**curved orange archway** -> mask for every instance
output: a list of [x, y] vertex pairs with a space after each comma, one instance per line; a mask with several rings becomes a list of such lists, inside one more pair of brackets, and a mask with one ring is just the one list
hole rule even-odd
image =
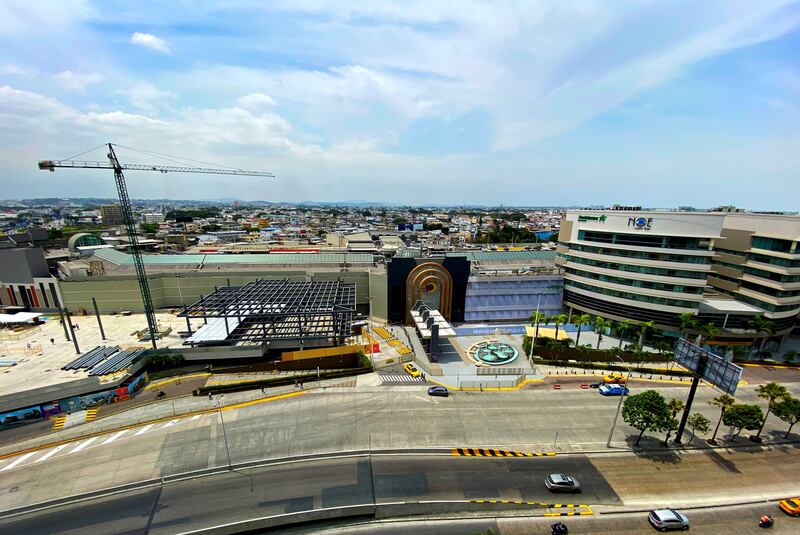
[[411, 324], [411, 310], [416, 302], [421, 299], [426, 285], [430, 283], [438, 284], [439, 297], [438, 310], [446, 320], [451, 321], [452, 297], [453, 279], [448, 270], [441, 264], [433, 262], [425, 262], [415, 267], [409, 274], [406, 281], [406, 298], [405, 315], [407, 324]]

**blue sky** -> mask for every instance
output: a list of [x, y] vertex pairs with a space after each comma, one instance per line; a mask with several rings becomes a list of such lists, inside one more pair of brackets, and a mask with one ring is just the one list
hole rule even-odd
[[[51, 196], [114, 196], [112, 179], [100, 172], [64, 171], [45, 173], [35, 170], [36, 160], [63, 158], [106, 142], [237, 167], [270, 170], [278, 176], [272, 180], [130, 173], [129, 188], [133, 197], [222, 198], [331, 201], [355, 199], [423, 204], [590, 205], [619, 203], [661, 207], [733, 204], [754, 209], [797, 210], [800, 169], [800, 1], [646, 1], [559, 0], [531, 2], [406, 1], [348, 2], [314, 0], [158, 2], [9, 0], [0, 5], [0, 198]], [[152, 160], [121, 149], [121, 158], [141, 162]], [[103, 151], [86, 156], [102, 160]]]

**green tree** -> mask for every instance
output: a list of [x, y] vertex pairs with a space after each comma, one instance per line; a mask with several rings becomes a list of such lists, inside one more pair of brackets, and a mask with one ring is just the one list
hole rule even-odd
[[688, 416], [686, 424], [692, 432], [690, 442], [693, 440], [697, 432], [704, 434], [708, 433], [710, 426], [710, 420], [700, 413], [694, 413]]
[[48, 229], [48, 239], [51, 240], [55, 240], [62, 239], [64, 236], [63, 231], [59, 229], [54, 229], [50, 228], [52, 229]]
[[592, 324], [592, 317], [587, 314], [581, 314], [574, 319], [574, 323], [577, 327], [576, 341], [575, 342], [576, 346], [579, 345], [580, 336], [581, 332], [583, 326]]
[[648, 390], [638, 394], [629, 396], [623, 404], [622, 413], [624, 421], [640, 432], [634, 445], [638, 446], [642, 436], [646, 431], [651, 430], [658, 432], [674, 428], [675, 421], [671, 416], [666, 402], [661, 394], [653, 390]]
[[723, 395], [716, 397], [710, 401], [708, 403], [717, 407], [720, 409], [720, 415], [712, 437], [709, 442], [714, 445], [715, 441], [720, 425], [722, 422], [725, 412], [735, 405], [735, 399], [731, 396], [727, 394], [723, 394]]
[[[668, 410], [670, 411], [671, 417], [673, 421], [677, 422], [676, 418], [677, 414], [685, 409], [685, 405], [682, 401], [672, 398], [667, 404]], [[669, 438], [671, 433], [675, 428], [670, 427], [666, 429], [667, 433], [663, 444], [667, 447]]]
[[757, 430], [764, 420], [764, 415], [762, 410], [759, 406], [751, 404], [735, 404], [724, 412], [722, 420], [724, 424], [737, 430], [734, 436], [734, 438], [739, 436], [742, 430]]
[[697, 315], [693, 313], [680, 313], [679, 316], [679, 328], [681, 332], [681, 336], [685, 339], [687, 338], [689, 330], [696, 329], [698, 325]]
[[756, 439], [760, 438], [765, 422], [774, 406], [777, 401], [788, 398], [790, 395], [786, 387], [775, 382], [771, 382], [766, 384], [758, 386], [756, 390], [758, 397], [767, 401], [768, 405], [767, 410], [757, 434]]
[[796, 360], [800, 355], [797, 351], [793, 350], [791, 350], [786, 352], [783, 356], [786, 363], [791, 363]]
[[618, 347], [621, 349], [624, 337], [631, 334], [634, 330], [635, 326], [631, 320], [626, 319], [616, 323], [616, 327], [617, 333], [620, 338]]
[[525, 335], [524, 337], [523, 335], [522, 345], [523, 351], [529, 358], [532, 352], [532, 339], [530, 336]]
[[759, 346], [759, 351], [763, 351], [767, 339], [774, 331], [774, 323], [765, 319], [760, 315], [755, 315], [752, 319], [747, 322], [748, 326], [753, 329], [759, 334], [763, 334], [764, 335]]
[[599, 316], [596, 316], [593, 323], [593, 330], [598, 336], [596, 348], [598, 350], [603, 337], [605, 330], [611, 326], [611, 322]]
[[649, 331], [654, 329], [655, 323], [654, 321], [647, 321], [639, 324], [639, 338], [638, 345], [643, 347], [644, 342], [646, 335]]
[[551, 317], [550, 320], [555, 323], [555, 340], [558, 341], [558, 337], [559, 329], [560, 325], [567, 323], [567, 315], [563, 314], [558, 314]]
[[704, 324], [698, 329], [702, 332], [703, 341], [710, 342], [714, 338], [720, 334], [720, 329], [716, 327], [713, 323], [709, 322], [709, 323]]
[[800, 421], [800, 399], [789, 396], [774, 404], [773, 411], [778, 418], [787, 423], [789, 427], [784, 438], [788, 438], [794, 425]]
[[535, 327], [534, 339], [538, 337], [539, 324], [545, 321], [547, 317], [544, 313], [540, 312], [533, 311], [529, 318], [530, 325]]
[[141, 223], [140, 228], [143, 233], [148, 233], [152, 234], [157, 232], [158, 230], [158, 225], [154, 223]]

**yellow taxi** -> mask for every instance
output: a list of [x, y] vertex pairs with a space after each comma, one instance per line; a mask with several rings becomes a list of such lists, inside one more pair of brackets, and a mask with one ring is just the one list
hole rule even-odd
[[800, 516], [800, 497], [795, 497], [782, 500], [779, 503], [779, 508], [786, 513], [791, 516], [795, 517]]
[[623, 374], [619, 372], [613, 372], [603, 377], [603, 381], [606, 383], [625, 384], [626, 380]]
[[420, 377], [421, 373], [413, 364], [414, 363], [407, 363], [403, 365], [403, 369], [410, 375], [415, 378]]

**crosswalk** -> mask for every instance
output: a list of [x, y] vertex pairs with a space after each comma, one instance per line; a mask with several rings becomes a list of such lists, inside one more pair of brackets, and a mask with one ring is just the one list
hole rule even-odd
[[142, 426], [110, 432], [106, 434], [91, 437], [23, 453], [0, 460], [0, 474], [16, 468], [53, 459], [58, 460], [63, 456], [81, 452], [87, 449], [116, 443], [126, 439], [141, 436], [147, 433], [195, 421], [210, 414], [198, 414], [155, 423], [146, 424]]
[[380, 380], [385, 383], [420, 383], [425, 381], [422, 377], [412, 377], [407, 374], [400, 374], [381, 373], [379, 376]]

